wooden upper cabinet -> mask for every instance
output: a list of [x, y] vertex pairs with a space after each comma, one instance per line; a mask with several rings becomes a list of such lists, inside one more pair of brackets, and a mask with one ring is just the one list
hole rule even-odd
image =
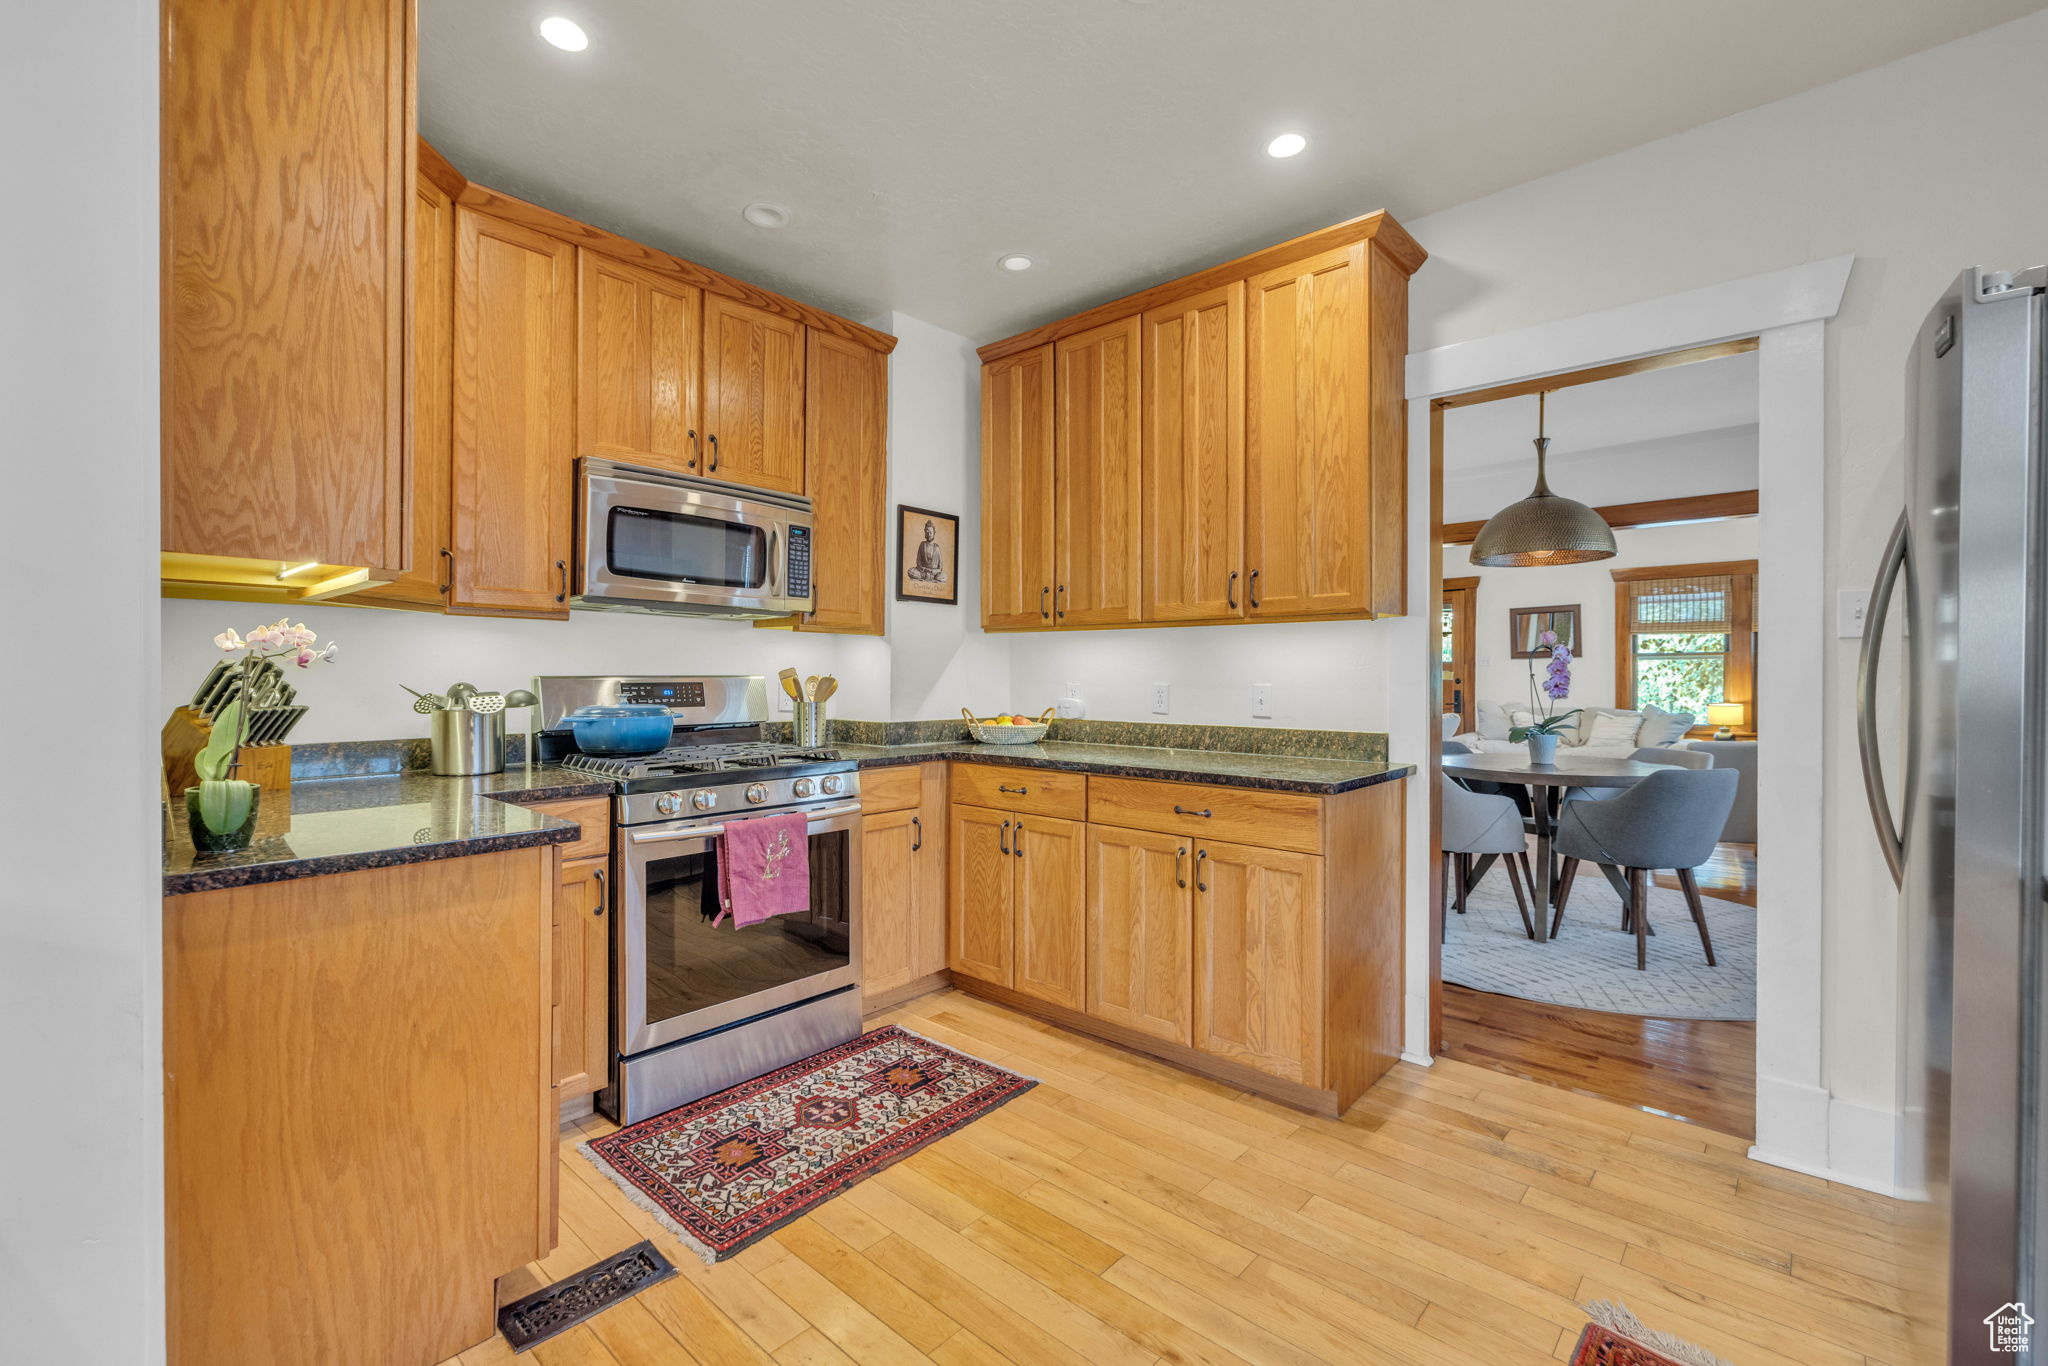
[[1221, 620], [1242, 617], [1246, 600], [1244, 552], [1244, 283], [1238, 280], [1145, 314], [1144, 328], [1144, 616], [1147, 621], [1168, 622]]
[[166, 0], [163, 9], [163, 356], [162, 549], [173, 553], [373, 568], [388, 576], [407, 568], [407, 266], [414, 213], [413, 0]]
[[805, 488], [804, 447], [805, 405], [805, 326], [800, 322], [713, 293], [703, 297], [704, 364], [703, 428], [705, 453], [700, 473], [741, 485], [802, 495]]
[[[1369, 498], [1372, 451], [1368, 417], [1368, 385], [1366, 246], [1362, 242], [1316, 255], [1251, 278], [1247, 291], [1246, 476], [1247, 605], [1252, 616], [1356, 615], [1371, 610]], [[1385, 458], [1405, 465], [1405, 452], [1388, 451]]]
[[1183, 1045], [1191, 1041], [1192, 919], [1190, 872], [1195, 842], [1187, 837], [1092, 824], [1087, 829], [1087, 1013], [1102, 1020]]
[[1058, 546], [1054, 600], [1055, 625], [1067, 626], [1129, 624], [1140, 620], [1142, 604], [1141, 318], [1134, 316], [1056, 343], [1055, 509]]
[[451, 610], [513, 615], [566, 616], [572, 542], [575, 352], [575, 248], [552, 237], [459, 205], [456, 224], [456, 292], [452, 478], [453, 540]]
[[1013, 629], [1051, 626], [1054, 579], [1054, 347], [1048, 344], [983, 366], [981, 427], [983, 458], [981, 513], [983, 622], [987, 627]]
[[879, 635], [884, 633], [887, 595], [887, 416], [888, 356], [860, 343], [815, 330], [808, 332], [805, 469], [814, 520], [813, 580], [816, 608], [797, 622], [798, 629]]
[[577, 453], [685, 473], [699, 473], [702, 462], [699, 419], [703, 292], [687, 283], [583, 249], [578, 249], [577, 330]]
[[1322, 859], [1317, 856], [1202, 841], [1195, 850], [1193, 1040], [1196, 1047], [1288, 1080], [1321, 1086], [1324, 990]]
[[1013, 987], [1020, 993], [1075, 1010], [1084, 1008], [1086, 996], [1085, 826], [1082, 822], [1017, 814], [1010, 836], [1016, 869], [1014, 970]]

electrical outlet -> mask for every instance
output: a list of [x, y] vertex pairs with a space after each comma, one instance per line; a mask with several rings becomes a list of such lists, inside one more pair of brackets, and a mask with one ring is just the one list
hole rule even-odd
[[778, 686], [775, 691], [776, 708], [779, 713], [785, 715], [793, 715], [793, 699]]
[[1165, 683], [1154, 683], [1151, 710], [1155, 714], [1165, 715], [1170, 713], [1170, 685]]
[[1489, 667], [1492, 663], [1492, 659], [1490, 655], [1484, 654], [1478, 654], [1475, 660], [1475, 667]]
[[1256, 683], [1252, 685], [1251, 714], [1254, 719], [1271, 719], [1273, 715], [1273, 685], [1266, 683]]
[[1838, 591], [1837, 614], [1837, 634], [1839, 638], [1860, 638], [1863, 634], [1870, 597], [1870, 589], [1842, 589]]

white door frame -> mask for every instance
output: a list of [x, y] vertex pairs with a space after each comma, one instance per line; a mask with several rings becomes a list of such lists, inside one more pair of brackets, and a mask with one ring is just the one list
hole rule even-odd
[[[1825, 322], [1838, 312], [1854, 257], [1843, 256], [1410, 355], [1405, 376], [1409, 407], [1409, 582], [1414, 593], [1433, 593], [1442, 568], [1431, 532], [1442, 516], [1431, 468], [1430, 403], [1435, 398], [1750, 336], [1759, 337], [1760, 636], [1759, 697], [1796, 698], [1823, 677], [1825, 633]], [[1831, 1107], [1822, 1056], [1823, 728], [1785, 723], [1759, 752], [1758, 821], [1771, 835], [1758, 850], [1759, 885], [1768, 889], [1769, 913], [1759, 919], [1756, 1159], [1890, 1193], [1890, 1159], [1866, 1152], [1868, 1128], [1830, 1140]], [[1415, 661], [1414, 688], [1400, 687], [1392, 699], [1393, 753], [1437, 754], [1440, 671], [1434, 601], [1417, 601], [1399, 625], [1395, 659]], [[1425, 839], [1414, 839], [1407, 855], [1406, 1050], [1408, 1060], [1429, 1063], [1429, 916], [1436, 861]], [[1408, 787], [1408, 830], [1428, 832], [1437, 778], [1431, 771]]]

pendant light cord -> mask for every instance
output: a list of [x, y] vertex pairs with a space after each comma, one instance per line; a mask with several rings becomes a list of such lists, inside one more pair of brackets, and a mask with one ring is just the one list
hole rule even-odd
[[1531, 497], [1546, 497], [1551, 496], [1547, 483], [1547, 447], [1548, 441], [1545, 435], [1545, 407], [1548, 391], [1539, 391], [1539, 434], [1535, 442], [1538, 458], [1538, 468], [1536, 482]]

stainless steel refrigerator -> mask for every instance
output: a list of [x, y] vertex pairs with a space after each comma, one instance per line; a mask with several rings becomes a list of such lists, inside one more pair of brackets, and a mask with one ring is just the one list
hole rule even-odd
[[[2041, 1281], [2044, 1241], [2044, 1059], [2048, 1059], [2043, 953], [2044, 755], [2048, 755], [2048, 681], [2044, 676], [2044, 548], [2043, 395], [2048, 268], [2013, 274], [1974, 270], [1961, 275], [1918, 332], [1907, 367], [1906, 506], [1885, 552], [1866, 619], [1859, 683], [1859, 736], [1870, 807], [1901, 898], [1902, 1089], [1908, 1118], [1899, 1182], [1927, 1197], [1901, 1215], [1906, 1247], [1920, 1260], [1925, 1296], [1909, 1307], [1924, 1327], [1928, 1363], [2030, 1362], [2030, 1314], [2047, 1314]], [[1901, 767], [1886, 781], [1885, 756]], [[1880, 699], [1897, 679], [1898, 700]]]

